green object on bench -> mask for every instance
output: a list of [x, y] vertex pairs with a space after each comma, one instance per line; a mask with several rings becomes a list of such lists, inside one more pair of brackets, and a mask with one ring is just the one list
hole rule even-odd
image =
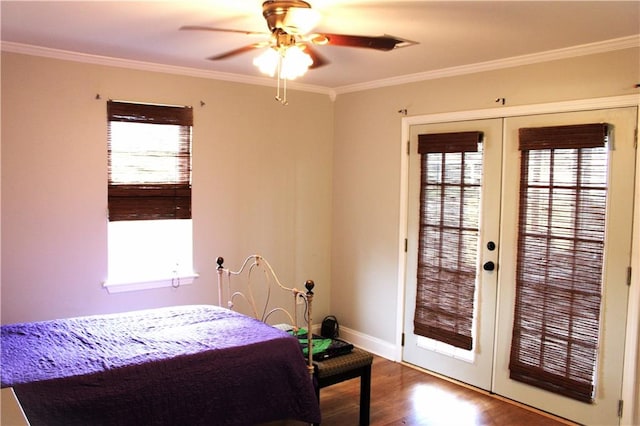
[[[328, 338], [320, 336], [314, 334], [312, 338], [313, 348], [312, 352], [314, 361], [319, 361], [334, 357], [343, 355], [351, 352], [353, 348], [353, 344], [337, 338]], [[296, 332], [292, 330], [289, 333], [297, 337], [302, 349], [304, 355], [308, 355], [308, 335], [306, 329], [300, 329]]]
[[[312, 354], [318, 354], [323, 352], [327, 350], [332, 343], [332, 339], [318, 337], [314, 336], [312, 339]], [[308, 355], [308, 343], [307, 332], [305, 328], [300, 328], [297, 333], [293, 330], [289, 332], [291, 334], [297, 337], [302, 348], [304, 355]]]
[[[312, 354], [318, 354], [326, 351], [332, 343], [332, 339], [320, 339], [312, 338]], [[304, 345], [303, 348], [303, 352], [306, 356], [308, 353], [308, 339], [299, 339], [300, 343]]]

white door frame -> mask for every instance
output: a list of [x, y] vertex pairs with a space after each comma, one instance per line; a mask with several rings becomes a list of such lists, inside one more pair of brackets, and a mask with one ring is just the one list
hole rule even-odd
[[[402, 334], [404, 330], [404, 310], [406, 263], [405, 241], [407, 237], [408, 191], [408, 159], [407, 145], [409, 140], [410, 125], [425, 124], [507, 117], [625, 107], [640, 107], [640, 95], [623, 95], [619, 96], [508, 107], [402, 117], [401, 148], [400, 204], [399, 211], [398, 269], [396, 324], [396, 335], [394, 359], [397, 363], [402, 361]], [[639, 402], [640, 395], [635, 395], [635, 378], [640, 375], [638, 360], [640, 324], [640, 254], [640, 245], [634, 244], [632, 251], [632, 259], [633, 273], [630, 288], [626, 335], [625, 359], [622, 397], [625, 403], [621, 425], [632, 424], [634, 420], [632, 416], [635, 410], [640, 410]], [[635, 209], [633, 226], [635, 238], [634, 242], [639, 241], [640, 233], [640, 150], [636, 150], [637, 164], [636, 168]]]

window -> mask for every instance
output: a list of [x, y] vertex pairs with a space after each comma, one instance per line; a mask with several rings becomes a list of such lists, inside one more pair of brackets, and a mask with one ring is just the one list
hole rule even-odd
[[191, 137], [193, 122], [193, 113], [190, 107], [154, 105], [109, 101], [107, 105], [108, 129], [108, 281], [106, 285], [110, 292], [129, 288], [136, 289], [154, 287], [160, 285], [177, 285], [189, 283], [195, 275], [192, 270], [191, 171]]
[[510, 378], [585, 402], [593, 402], [596, 379], [595, 375], [599, 342], [605, 224], [607, 201], [608, 152], [605, 146], [607, 124], [594, 124], [520, 129], [521, 170], [517, 269], [516, 276], [516, 301], [510, 363]]

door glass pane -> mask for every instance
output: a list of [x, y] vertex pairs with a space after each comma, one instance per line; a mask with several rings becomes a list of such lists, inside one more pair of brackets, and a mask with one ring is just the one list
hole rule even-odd
[[424, 152], [421, 157], [421, 173], [420, 212], [416, 307], [414, 319], [415, 334], [467, 350], [473, 347], [473, 327], [477, 272], [479, 222], [482, 163], [481, 143], [476, 152]]
[[595, 389], [600, 310], [602, 287], [602, 270], [607, 192], [607, 151], [605, 147], [590, 148], [529, 150], [522, 153], [518, 257], [516, 280], [516, 302], [510, 365], [510, 378], [585, 402], [593, 401]]

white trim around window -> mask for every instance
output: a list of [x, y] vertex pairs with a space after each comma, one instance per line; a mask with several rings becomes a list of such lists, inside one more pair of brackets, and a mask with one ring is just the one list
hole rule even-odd
[[146, 279], [122, 281], [110, 281], [108, 280], [103, 283], [103, 287], [110, 293], [117, 293], [153, 289], [168, 287], [178, 288], [185, 285], [191, 285], [200, 274], [193, 272], [186, 274], [181, 274], [171, 277], [159, 277]]

